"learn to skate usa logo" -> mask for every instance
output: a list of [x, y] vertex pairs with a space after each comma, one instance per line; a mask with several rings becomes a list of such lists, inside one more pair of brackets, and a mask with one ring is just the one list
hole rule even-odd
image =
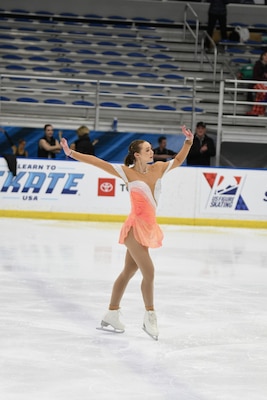
[[243, 185], [245, 180], [244, 176], [223, 175], [216, 173], [203, 173], [204, 176], [210, 188], [210, 193], [207, 205], [207, 208], [226, 209], [239, 210], [248, 211], [249, 210], [241, 194]]

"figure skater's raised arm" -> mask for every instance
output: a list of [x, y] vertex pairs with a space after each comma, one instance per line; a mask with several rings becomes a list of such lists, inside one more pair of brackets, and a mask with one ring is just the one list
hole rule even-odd
[[115, 176], [120, 177], [120, 176], [114, 168], [111, 163], [110, 163], [95, 156], [91, 155], [84, 154], [71, 149], [70, 148], [66, 139], [62, 138], [60, 143], [66, 156], [78, 161], [92, 165], [101, 169]]

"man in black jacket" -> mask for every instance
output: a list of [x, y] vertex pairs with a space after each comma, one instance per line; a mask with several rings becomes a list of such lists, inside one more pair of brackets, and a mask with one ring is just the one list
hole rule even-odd
[[215, 156], [216, 152], [215, 145], [213, 139], [206, 135], [206, 124], [203, 122], [198, 122], [196, 126], [196, 132], [194, 136], [193, 144], [190, 149], [189, 153], [187, 157], [187, 165], [210, 166], [211, 157]]

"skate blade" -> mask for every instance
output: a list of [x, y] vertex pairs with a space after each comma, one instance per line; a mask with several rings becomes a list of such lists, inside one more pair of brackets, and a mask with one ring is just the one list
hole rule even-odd
[[158, 336], [157, 335], [153, 335], [148, 332], [144, 326], [142, 328], [146, 334], [150, 336], [153, 340], [158, 341]]
[[101, 324], [101, 326], [96, 328], [98, 330], [100, 330], [112, 333], [124, 333], [125, 330], [123, 329], [117, 329], [112, 326], [112, 325], [105, 323], [107, 322], [102, 321]]

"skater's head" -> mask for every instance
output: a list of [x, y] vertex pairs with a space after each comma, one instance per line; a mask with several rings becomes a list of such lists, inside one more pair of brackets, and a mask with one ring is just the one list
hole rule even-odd
[[124, 164], [127, 166], [133, 165], [138, 161], [143, 161], [147, 163], [153, 162], [153, 151], [150, 143], [144, 140], [135, 140], [129, 145], [128, 152], [127, 156], [125, 157]]

